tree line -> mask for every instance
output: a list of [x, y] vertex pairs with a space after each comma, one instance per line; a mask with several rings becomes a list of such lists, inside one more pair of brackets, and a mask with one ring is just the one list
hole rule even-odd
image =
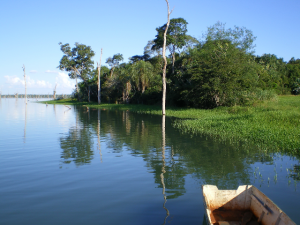
[[[187, 28], [188, 22], [182, 18], [176, 18], [169, 21], [166, 37], [166, 45], [168, 52], [166, 73], [167, 85], [167, 105], [202, 108], [214, 108], [220, 106], [247, 105], [256, 101], [270, 99], [279, 94], [300, 94], [300, 59], [292, 58], [287, 62], [273, 54], [255, 55], [254, 51], [256, 38], [251, 31], [243, 27], [237, 27], [226, 29], [225, 24], [219, 22], [208, 28], [202, 39], [198, 40], [187, 34]], [[162, 76], [164, 63], [162, 52], [164, 34], [167, 24], [156, 28], [157, 34], [154, 39], [149, 41], [145, 47], [143, 55], [135, 55], [129, 58], [129, 62], [124, 62], [123, 54], [119, 53], [107, 58], [106, 62], [109, 66], [101, 66], [100, 80], [101, 86], [101, 101], [113, 103], [158, 104], [162, 102]], [[72, 49], [69, 44], [60, 44], [63, 55], [57, 68], [68, 72], [70, 79], [76, 79], [76, 89], [73, 95], [80, 100], [97, 101], [98, 95], [98, 69], [94, 65], [92, 58], [95, 54], [91, 47], [77, 42]]]

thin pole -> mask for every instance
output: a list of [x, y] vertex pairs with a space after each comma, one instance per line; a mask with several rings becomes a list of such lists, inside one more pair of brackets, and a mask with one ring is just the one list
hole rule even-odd
[[167, 4], [168, 14], [167, 18], [167, 22], [166, 27], [164, 33], [164, 38], [162, 52], [163, 57], [164, 61], [163, 73], [162, 80], [163, 85], [162, 102], [162, 115], [165, 115], [165, 111], [166, 97], [166, 73], [167, 61], [165, 53], [166, 51], [166, 38], [167, 32], [170, 22], [170, 14], [171, 14], [173, 10], [170, 13], [169, 9], [169, 5], [168, 0], [165, 0]]
[[100, 64], [98, 66], [98, 104], [101, 104], [101, 97], [100, 82], [101, 82], [100, 79], [101, 63], [102, 55], [102, 47], [101, 49]]
[[26, 78], [25, 65], [23, 64], [24, 77], [25, 87], [25, 102], [27, 105], [27, 89], [26, 82]]

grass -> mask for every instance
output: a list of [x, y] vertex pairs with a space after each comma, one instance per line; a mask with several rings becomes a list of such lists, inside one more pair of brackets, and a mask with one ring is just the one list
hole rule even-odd
[[[242, 107], [238, 106], [232, 107], [220, 107], [212, 110], [177, 108], [168, 108], [165, 115], [177, 118], [174, 123], [174, 127], [181, 129], [184, 132], [200, 135], [208, 135], [224, 141], [229, 141], [233, 143], [242, 143], [254, 146], [260, 149], [280, 152], [295, 156], [300, 156], [300, 96], [279, 96], [277, 101], [268, 101], [257, 104], [253, 106]], [[120, 110], [126, 110], [139, 113], [154, 114], [161, 115], [161, 107], [159, 106], [103, 104], [99, 105], [96, 103], [79, 102], [67, 100], [60, 100], [52, 103], [61, 104], [68, 104], [85, 105], [90, 107]], [[52, 102], [48, 102], [50, 105]]]

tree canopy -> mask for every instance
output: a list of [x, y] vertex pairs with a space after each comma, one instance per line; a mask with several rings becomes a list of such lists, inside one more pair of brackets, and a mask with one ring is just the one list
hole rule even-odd
[[234, 29], [228, 28], [230, 29], [225, 29], [225, 23], [218, 22], [212, 26], [208, 27], [208, 28], [207, 32], [203, 35], [205, 40], [205, 41], [216, 40], [228, 40], [237, 47], [245, 51], [250, 53], [254, 53], [254, 49], [255, 47], [254, 42], [256, 38], [253, 34], [251, 30], [249, 30], [244, 27], [240, 27], [234, 26]]
[[60, 41], [59, 45], [61, 46], [61, 50], [64, 54], [59, 63], [58, 67], [60, 70], [67, 71], [70, 78], [75, 79], [76, 79], [77, 93], [78, 91], [77, 77], [85, 81], [87, 81], [89, 78], [90, 73], [93, 68], [94, 64], [93, 60], [92, 62], [92, 57], [96, 54], [92, 50], [90, 46], [87, 46], [83, 44], [75, 43], [75, 47], [71, 48], [69, 44], [62, 44]]
[[[187, 24], [188, 24], [186, 20], [182, 18], [178, 18], [174, 19], [171, 19], [170, 22], [167, 32], [166, 39], [166, 46], [168, 46], [168, 48], [172, 56], [172, 72], [174, 72], [175, 54], [176, 50], [178, 50], [184, 47], [188, 38], [186, 34], [187, 30]], [[164, 34], [167, 24], [164, 24], [163, 26], [156, 28], [157, 34], [155, 39], [154, 40], [154, 45], [152, 46], [152, 50], [155, 50], [163, 48]]]
[[109, 66], [113, 69], [111, 71], [111, 75], [112, 77], [115, 67], [119, 65], [122, 60], [123, 62], [123, 55], [119, 53], [116, 54], [112, 56], [114, 57], [111, 57], [107, 58], [106, 63], [110, 65]]
[[[164, 31], [166, 25], [156, 28], [157, 34], [153, 40], [148, 41], [143, 53], [131, 56], [128, 62], [123, 62], [123, 55], [119, 53], [107, 58], [106, 62], [110, 67], [101, 67], [101, 101], [106, 102], [141, 103], [146, 104], [162, 104], [162, 82], [164, 63], [167, 62], [166, 71], [166, 80], [168, 96], [166, 100], [166, 105], [208, 108], [237, 105], [249, 105], [259, 101], [274, 98], [278, 94], [300, 94], [300, 59], [293, 58], [287, 62], [273, 54], [254, 55], [255, 37], [252, 32], [244, 27], [225, 28], [225, 24], [219, 22], [208, 28], [200, 41], [187, 34], [187, 23], [184, 18], [170, 19], [170, 25], [166, 35], [166, 44], [171, 54], [164, 60], [161, 52]], [[75, 43], [75, 47], [71, 48], [68, 44], [61, 45], [61, 49], [64, 54], [60, 62], [59, 68], [68, 72], [71, 78], [80, 78], [83, 82], [76, 86], [80, 88], [80, 95], [86, 100], [91, 93], [91, 100], [97, 100], [97, 71], [93, 69], [93, 63], [91, 59], [94, 54], [90, 47], [82, 44]]]
[[65, 44], [60, 43], [61, 47], [61, 50], [64, 54], [60, 61], [58, 68], [65, 71], [69, 72], [69, 76], [72, 78], [78, 77], [84, 80], [86, 79], [90, 71], [93, 69], [94, 65], [94, 61], [92, 61], [92, 58], [95, 54], [91, 47], [83, 44], [75, 43], [75, 47], [71, 49], [70, 45], [68, 44], [69, 43]]

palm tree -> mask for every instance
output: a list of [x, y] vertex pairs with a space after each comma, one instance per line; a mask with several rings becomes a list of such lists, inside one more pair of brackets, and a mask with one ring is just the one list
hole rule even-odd
[[153, 80], [155, 76], [154, 73], [154, 69], [151, 63], [140, 60], [134, 63], [131, 68], [132, 74], [132, 80], [135, 84], [138, 90], [142, 92], [143, 93], [145, 92], [146, 88], [150, 86], [151, 80]]

